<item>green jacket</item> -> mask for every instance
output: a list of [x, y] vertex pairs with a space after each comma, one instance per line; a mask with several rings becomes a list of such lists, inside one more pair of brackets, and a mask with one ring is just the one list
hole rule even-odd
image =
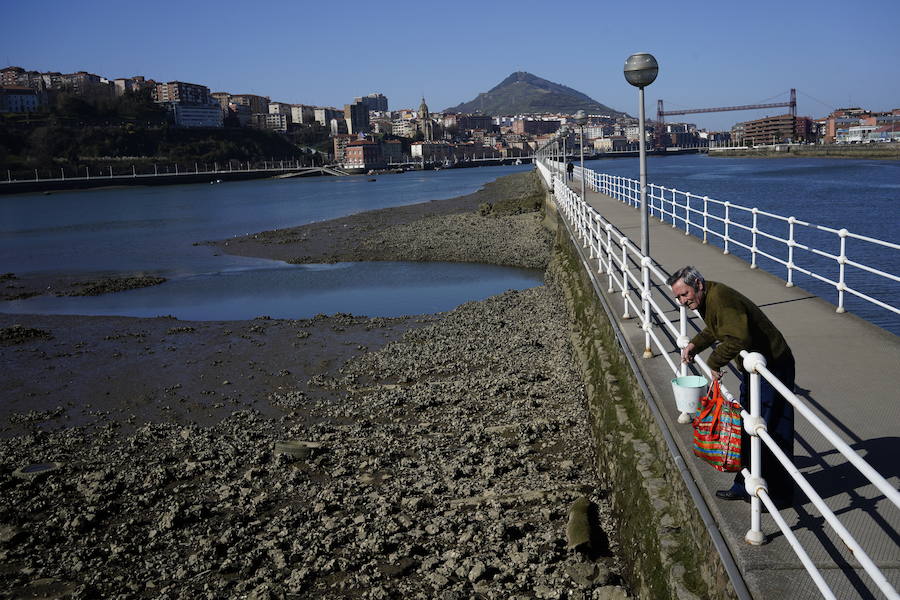
[[709, 347], [715, 342], [719, 342], [707, 361], [708, 366], [714, 370], [719, 370], [736, 357], [739, 369], [743, 370], [742, 360], [738, 357], [741, 350], [761, 353], [769, 364], [783, 355], [789, 348], [783, 336], [759, 308], [745, 296], [722, 283], [706, 280], [704, 293], [698, 309], [706, 324], [705, 329], [698, 333], [691, 341], [695, 346], [694, 352], [698, 353]]

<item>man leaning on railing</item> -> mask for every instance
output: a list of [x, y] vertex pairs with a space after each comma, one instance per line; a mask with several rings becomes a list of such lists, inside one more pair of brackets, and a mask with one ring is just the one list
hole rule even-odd
[[[756, 304], [737, 291], [719, 282], [707, 281], [693, 266], [686, 266], [671, 275], [667, 280], [677, 301], [689, 309], [698, 311], [706, 324], [705, 328], [691, 339], [682, 352], [682, 361], [689, 364], [695, 355], [717, 342], [719, 343], [706, 361], [715, 378], [721, 378], [723, 368], [743, 350], [764, 355], [767, 369], [790, 390], [794, 390], [795, 368], [794, 357], [783, 336]], [[793, 455], [794, 420], [793, 407], [762, 377], [760, 387], [761, 415], [766, 424], [768, 432], [785, 454], [792, 459]], [[791, 477], [765, 445], [762, 454], [761, 472], [766, 481], [769, 495], [779, 508], [790, 506], [793, 501], [793, 483]], [[732, 488], [716, 491], [716, 497], [726, 500], [748, 500], [743, 475], [737, 472]], [[740, 387], [740, 403], [744, 410], [750, 411], [750, 374], [745, 371], [741, 359], [735, 362], [743, 376]], [[750, 466], [750, 443], [748, 434], [744, 430], [742, 444], [742, 466]]]

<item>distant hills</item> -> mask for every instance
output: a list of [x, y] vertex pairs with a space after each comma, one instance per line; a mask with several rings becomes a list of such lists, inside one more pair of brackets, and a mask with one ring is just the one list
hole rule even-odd
[[626, 115], [607, 106], [574, 89], [555, 83], [523, 71], [513, 73], [496, 86], [487, 92], [479, 94], [475, 99], [446, 109], [445, 112], [473, 113], [481, 113], [493, 116], [529, 113], [565, 113], [572, 114], [581, 108], [590, 114], [605, 114], [614, 117]]

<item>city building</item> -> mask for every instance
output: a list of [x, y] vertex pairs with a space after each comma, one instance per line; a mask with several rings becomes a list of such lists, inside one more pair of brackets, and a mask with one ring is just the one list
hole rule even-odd
[[357, 140], [359, 139], [348, 142], [344, 149], [344, 157], [342, 163], [344, 168], [352, 170], [368, 171], [374, 169], [382, 169], [386, 167], [380, 145], [372, 140]]
[[365, 133], [369, 132], [369, 111], [366, 104], [361, 101], [345, 105], [344, 110], [344, 119], [346, 120], [348, 133], [354, 134], [361, 133]]
[[380, 93], [374, 93], [363, 97], [358, 97], [353, 101], [356, 103], [361, 103], [365, 105], [369, 111], [377, 111], [388, 112], [388, 101], [387, 97]]
[[153, 97], [154, 101], [158, 103], [168, 103], [166, 102], [200, 105], [209, 105], [212, 98], [208, 87], [202, 85], [176, 81], [165, 83], [156, 83], [155, 90]]
[[392, 164], [404, 162], [403, 143], [399, 140], [385, 140], [382, 144], [382, 153], [384, 161], [389, 165]]
[[27, 71], [19, 67], [11, 66], [0, 70], [0, 85], [7, 86], [19, 86], [31, 88], [41, 92], [50, 90], [67, 92], [86, 97], [112, 97], [115, 93], [115, 87], [113, 82], [94, 74], [83, 71], [70, 74], [64, 74], [57, 72], [40, 73], [36, 71]]
[[176, 126], [188, 128], [219, 128], [223, 127], [223, 113], [218, 103], [212, 103], [204, 105], [196, 104], [190, 104], [179, 102], [168, 102], [167, 107]]
[[10, 85], [0, 86], [0, 113], [26, 113], [35, 112], [43, 104], [40, 93], [36, 90], [26, 86]]
[[393, 128], [390, 119], [383, 117], [374, 117], [370, 119], [370, 127], [373, 133], [388, 134], [393, 134]]
[[554, 133], [561, 127], [561, 121], [557, 120], [537, 120], [522, 118], [518, 118], [513, 121], [513, 133], [538, 135]]
[[292, 107], [290, 104], [281, 102], [270, 102], [268, 106], [268, 114], [284, 115], [286, 123], [285, 132], [289, 125], [293, 123], [292, 118]]
[[237, 94], [230, 96], [230, 103], [245, 105], [250, 108], [250, 112], [255, 114], [260, 113], [268, 113], [268, 106], [271, 98], [252, 94]]
[[314, 120], [318, 123], [325, 127], [329, 127], [333, 119], [343, 118], [343, 112], [337, 109], [330, 107], [314, 107]]
[[889, 125], [881, 126], [874, 132], [875, 136], [873, 136], [874, 141], [885, 142], [900, 142], [900, 123], [895, 123]]
[[341, 164], [345, 161], [345, 150], [348, 144], [357, 139], [357, 137], [346, 133], [333, 134], [332, 141], [333, 147], [334, 161]]
[[418, 130], [416, 121], [411, 119], [394, 119], [391, 123], [392, 134], [400, 137], [409, 138], [413, 138]]
[[307, 125], [316, 122], [315, 113], [315, 107], [301, 104], [290, 104], [291, 120], [294, 124], [300, 124]]
[[231, 94], [224, 92], [214, 92], [209, 95], [218, 102], [222, 108], [223, 112], [227, 112], [232, 104], [236, 104], [231, 101]]
[[790, 114], [785, 114], [772, 117], [767, 117], [743, 123], [743, 139], [745, 143], [757, 145], [791, 142], [798, 142], [811, 141], [812, 120], [806, 117], [795, 117]]
[[603, 152], [625, 151], [631, 149], [633, 144], [624, 136], [610, 136], [608, 137], [600, 138], [593, 140], [593, 146], [596, 151]]
[[487, 115], [453, 114], [448, 114], [443, 117], [443, 123], [445, 128], [451, 128], [456, 127], [461, 131], [478, 129], [486, 131], [492, 131], [495, 129], [494, 120], [491, 116]]
[[283, 133], [287, 132], [289, 123], [288, 119], [288, 115], [279, 113], [253, 113], [251, 116], [251, 126], [260, 129], [264, 129]]
[[331, 135], [345, 134], [349, 134], [348, 127], [348, 121], [341, 116], [341, 117], [331, 119], [329, 126]]
[[150, 89], [152, 93], [158, 83], [153, 80], [148, 80], [141, 76], [135, 76], [128, 78], [118, 78], [113, 80], [113, 84], [114, 92], [117, 97], [129, 93], [139, 92], [145, 89]]
[[250, 107], [244, 104], [230, 103], [227, 106], [227, 110], [222, 111], [226, 118], [232, 118], [236, 119], [238, 127], [249, 127], [253, 113], [251, 113]]

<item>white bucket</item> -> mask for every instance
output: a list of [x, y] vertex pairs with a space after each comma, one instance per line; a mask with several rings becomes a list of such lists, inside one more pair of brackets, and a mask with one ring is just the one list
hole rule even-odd
[[677, 409], [681, 412], [686, 413], [694, 413], [700, 410], [699, 400], [708, 387], [709, 383], [705, 377], [692, 375], [677, 377], [671, 380], [672, 386], [675, 396]]

